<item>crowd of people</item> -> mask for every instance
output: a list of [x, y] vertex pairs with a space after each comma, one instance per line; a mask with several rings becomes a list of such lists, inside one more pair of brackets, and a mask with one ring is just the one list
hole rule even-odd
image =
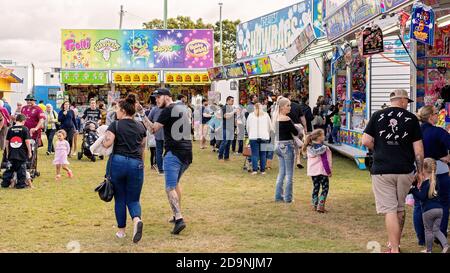
[[[275, 183], [274, 201], [290, 204], [294, 201], [293, 187], [295, 168], [304, 169], [304, 159], [307, 165], [307, 175], [312, 179], [311, 209], [320, 213], [327, 213], [326, 205], [332, 174], [332, 153], [327, 144], [340, 145], [338, 134], [341, 125], [339, 105], [332, 105], [328, 97], [320, 96], [312, 110], [307, 98], [296, 98], [294, 94], [287, 93], [275, 99], [251, 95], [246, 106], [235, 104], [235, 97], [227, 97], [224, 106], [204, 99], [197, 105], [190, 105], [185, 95], [179, 95], [174, 102], [171, 90], [162, 88], [155, 91], [147, 105], [138, 102], [135, 95], [131, 94], [125, 99], [113, 103], [107, 111], [104, 104], [91, 99], [89, 106], [80, 117], [76, 108], [67, 101], [61, 105], [59, 113], [50, 105], [37, 104], [33, 95], [27, 96], [25, 106], [18, 102], [15, 113], [11, 113], [11, 108], [5, 100], [0, 101], [0, 147], [5, 150], [5, 157], [9, 165], [3, 175], [2, 187], [14, 187], [20, 189], [32, 186], [31, 179], [27, 172], [27, 162], [33, 157], [34, 147], [42, 146], [41, 133], [45, 133], [48, 144], [46, 154], [55, 156], [56, 180], [61, 180], [61, 169], [65, 170], [69, 179], [75, 175], [69, 168], [69, 158], [77, 153], [77, 133], [85, 133], [90, 147], [99, 139], [96, 149], [110, 151], [105, 175], [114, 186], [115, 212], [118, 230], [116, 236], [123, 239], [126, 235], [127, 208], [133, 222], [133, 242], [140, 242], [143, 232], [143, 226], [140, 197], [144, 180], [144, 151], [149, 148], [151, 168], [165, 178], [165, 188], [172, 215], [168, 221], [173, 224], [172, 234], [178, 234], [187, 227], [181, 209], [182, 188], [180, 180], [193, 161], [192, 142], [198, 140], [202, 151], [206, 149], [208, 142], [219, 161], [228, 162], [232, 153], [243, 155], [245, 167], [252, 176], [263, 175], [271, 169], [274, 155], [278, 158], [278, 174]], [[400, 252], [400, 240], [405, 222], [405, 201], [409, 193], [414, 199], [414, 225], [419, 245], [427, 247], [423, 252], [431, 252], [434, 239], [438, 240], [443, 252], [448, 251], [447, 231], [448, 227], [450, 192], [449, 164], [450, 134], [443, 129], [435, 126], [438, 121], [438, 110], [432, 106], [424, 106], [415, 115], [406, 109], [411, 101], [405, 90], [395, 90], [390, 97], [391, 105], [373, 114], [364, 131], [363, 143], [371, 152], [373, 158], [370, 170], [377, 213], [385, 215], [389, 252]], [[92, 152], [90, 156], [95, 157], [96, 153]]]

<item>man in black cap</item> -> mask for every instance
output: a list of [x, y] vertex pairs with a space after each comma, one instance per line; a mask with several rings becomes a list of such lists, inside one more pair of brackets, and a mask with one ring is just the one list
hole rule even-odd
[[166, 89], [159, 89], [154, 92], [158, 107], [163, 108], [162, 112], [156, 122], [150, 125], [154, 133], [163, 128], [164, 132], [165, 151], [164, 164], [163, 162], [166, 187], [166, 191], [171, 208], [173, 212], [173, 217], [171, 221], [175, 225], [172, 234], [178, 235], [186, 226], [182, 216], [180, 203], [181, 197], [181, 190], [180, 179], [182, 175], [188, 168], [192, 161], [192, 139], [189, 115], [189, 111], [185, 104], [175, 104], [172, 99], [170, 90]]
[[36, 105], [36, 101], [35, 97], [30, 93], [25, 99], [27, 105], [22, 108], [21, 112], [26, 118], [25, 127], [27, 127], [30, 131], [31, 138], [38, 142], [40, 148], [41, 144], [41, 134], [45, 119], [45, 114], [40, 107]]

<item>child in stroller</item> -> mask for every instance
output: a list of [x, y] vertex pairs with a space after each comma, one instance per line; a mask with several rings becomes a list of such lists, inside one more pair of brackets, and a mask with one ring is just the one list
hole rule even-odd
[[[78, 160], [82, 159], [83, 155], [90, 159], [91, 159], [92, 163], [96, 161], [96, 155], [91, 152], [90, 148], [95, 142], [99, 137], [98, 133], [97, 132], [97, 123], [92, 121], [88, 121], [85, 125], [83, 133], [83, 139], [80, 152], [78, 152]], [[100, 159], [103, 159], [103, 156], [100, 156]]]

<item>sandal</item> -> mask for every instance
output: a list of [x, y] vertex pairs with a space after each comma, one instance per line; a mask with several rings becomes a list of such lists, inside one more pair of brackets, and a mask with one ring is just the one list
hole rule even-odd
[[117, 231], [116, 236], [118, 239], [122, 239], [126, 237], [126, 234], [124, 233], [118, 232]]

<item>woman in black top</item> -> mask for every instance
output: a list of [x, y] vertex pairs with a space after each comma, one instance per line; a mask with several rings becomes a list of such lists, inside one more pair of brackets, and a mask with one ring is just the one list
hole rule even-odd
[[[295, 149], [293, 136], [298, 136], [299, 132], [292, 121], [287, 115], [290, 113], [291, 107], [291, 101], [281, 96], [278, 100], [273, 116], [274, 127], [276, 132], [275, 141], [275, 153], [277, 154], [279, 161], [279, 172], [276, 183], [275, 202], [281, 202], [292, 203], [293, 176], [295, 157]], [[286, 185], [284, 190], [284, 183], [286, 180]]]
[[119, 102], [119, 109], [117, 112], [117, 120], [110, 125], [106, 134], [103, 146], [107, 148], [114, 144], [113, 153], [109, 159], [107, 173], [110, 177], [111, 181], [114, 186], [115, 212], [119, 230], [115, 235], [119, 238], [123, 238], [127, 235], [125, 233], [126, 221], [126, 212], [127, 206], [134, 223], [133, 243], [139, 242], [142, 237], [143, 224], [141, 220], [141, 215], [140, 196], [144, 179], [144, 152], [146, 140], [146, 130], [143, 124], [134, 120], [134, 116], [136, 112], [136, 95], [130, 94], [126, 99]]
[[70, 103], [66, 100], [61, 106], [61, 110], [58, 115], [58, 120], [60, 123], [60, 129], [62, 129], [66, 131], [67, 135], [67, 141], [69, 142], [71, 150], [69, 154], [69, 158], [73, 152], [72, 150], [73, 148], [73, 140], [76, 128], [76, 119], [74, 111], [70, 109]]

